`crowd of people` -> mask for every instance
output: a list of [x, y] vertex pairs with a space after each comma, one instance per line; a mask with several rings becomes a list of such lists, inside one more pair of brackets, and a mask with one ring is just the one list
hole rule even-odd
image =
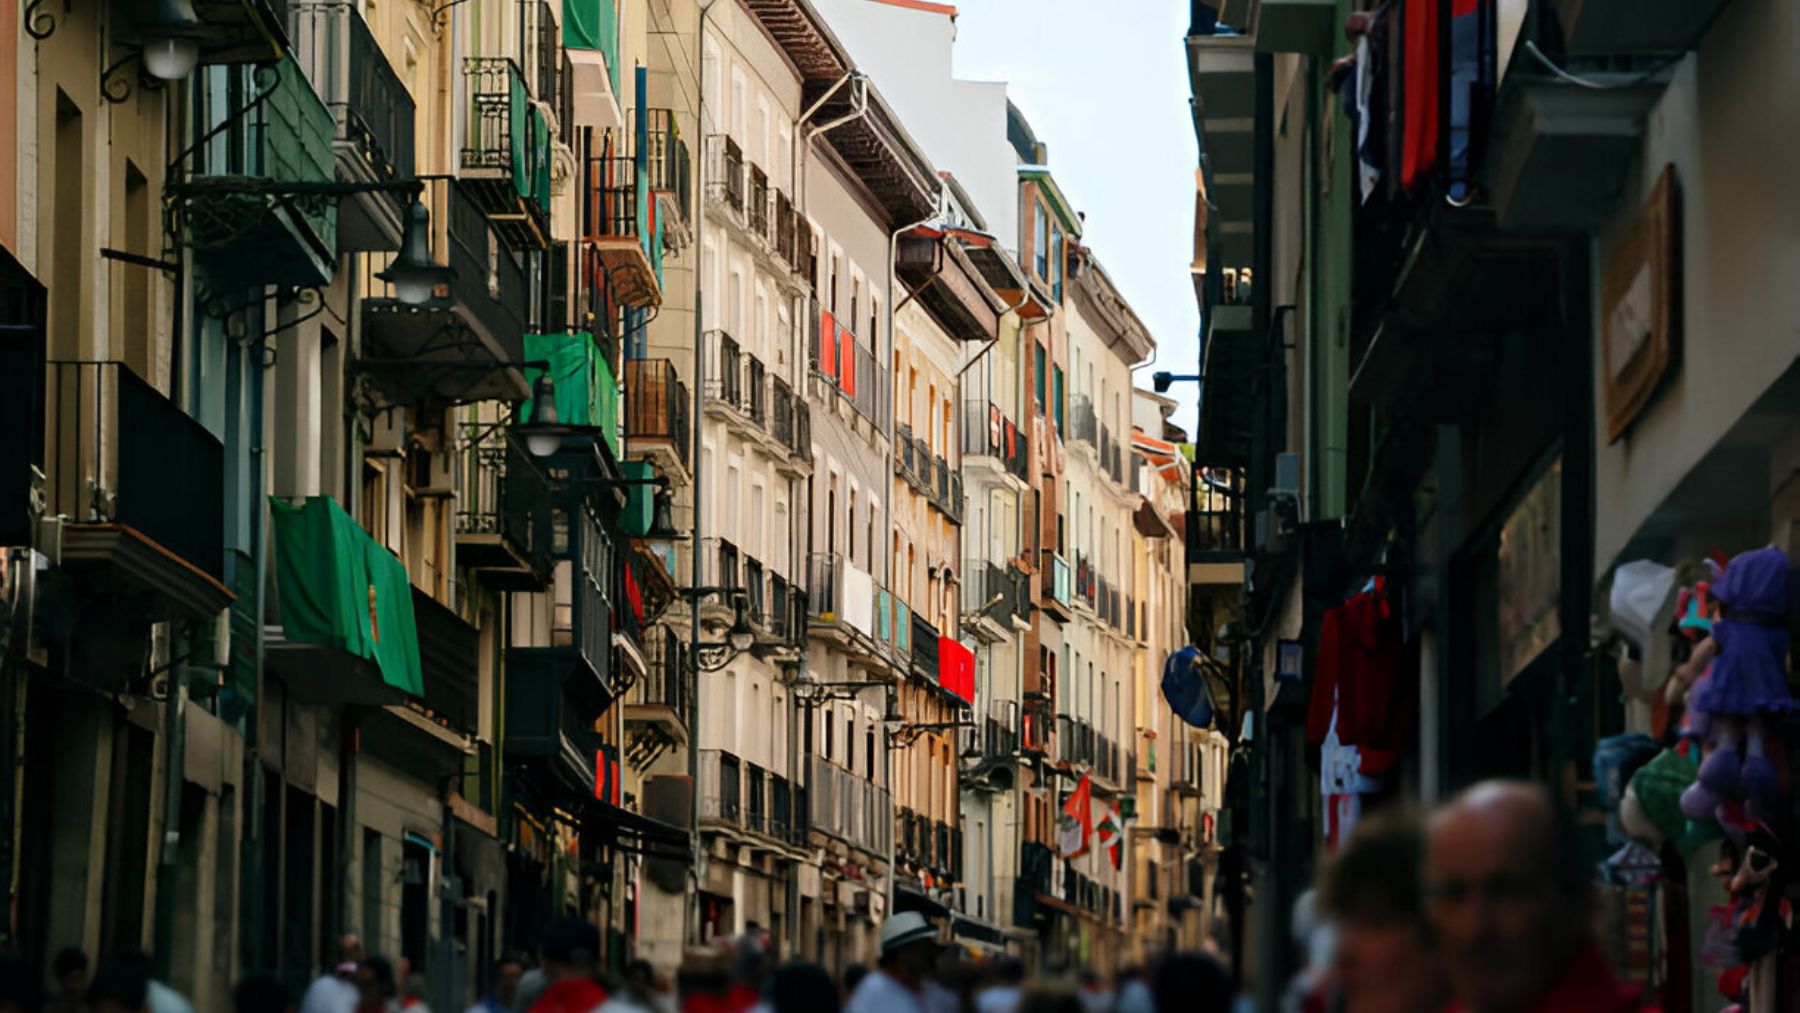
[[[1364, 819], [1326, 864], [1318, 889], [1298, 907], [1295, 938], [1309, 957], [1286, 993], [1283, 1013], [1563, 1013], [1624, 1013], [1642, 1008], [1631, 990], [1619, 986], [1590, 935], [1589, 876], [1571, 827], [1539, 786], [1497, 782], [1475, 785], [1424, 819], [1393, 809]], [[841, 978], [805, 961], [778, 965], [759, 932], [688, 954], [672, 980], [640, 959], [612, 978], [602, 973], [603, 944], [597, 927], [578, 918], [550, 923], [536, 955], [504, 956], [490, 970], [491, 988], [466, 1013], [1228, 1013], [1246, 1008], [1225, 966], [1211, 953], [1176, 953], [1105, 983], [1089, 969], [1050, 970], [1032, 979], [1016, 957], [970, 959], [966, 951], [941, 945], [938, 930], [920, 913], [899, 911], [880, 928], [878, 965], [848, 968]], [[85, 954], [69, 949], [55, 957], [49, 990], [20, 962], [0, 957], [0, 1013], [194, 1013], [192, 1004], [152, 976], [150, 960], [139, 954], [114, 955], [91, 970]], [[429, 1013], [427, 981], [405, 964], [366, 954], [355, 935], [341, 939], [337, 961], [297, 996], [272, 976], [240, 982], [231, 996], [233, 1013]]]

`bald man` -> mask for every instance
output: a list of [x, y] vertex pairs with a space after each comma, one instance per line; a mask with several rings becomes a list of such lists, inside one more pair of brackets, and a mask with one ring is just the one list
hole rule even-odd
[[1451, 1009], [1482, 1013], [1622, 1013], [1638, 1009], [1633, 990], [1620, 987], [1590, 936], [1590, 901], [1586, 872], [1571, 836], [1560, 830], [1555, 808], [1543, 788], [1529, 783], [1483, 782], [1461, 793], [1434, 816], [1429, 827], [1426, 878], [1428, 911], [1457, 1000]]

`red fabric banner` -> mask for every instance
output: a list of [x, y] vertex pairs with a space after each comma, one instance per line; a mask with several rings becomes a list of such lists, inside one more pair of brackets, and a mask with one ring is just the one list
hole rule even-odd
[[939, 684], [943, 690], [971, 705], [975, 698], [975, 659], [972, 651], [953, 638], [946, 636], [939, 636]]

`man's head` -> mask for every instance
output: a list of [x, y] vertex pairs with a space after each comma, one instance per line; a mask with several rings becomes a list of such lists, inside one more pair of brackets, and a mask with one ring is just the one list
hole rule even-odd
[[293, 998], [281, 981], [272, 975], [259, 975], [240, 982], [233, 990], [233, 1013], [293, 1013], [294, 1006]]
[[594, 976], [600, 957], [600, 938], [597, 926], [583, 919], [566, 917], [552, 922], [546, 933], [542, 952], [542, 968], [548, 981], [552, 983]]
[[342, 935], [338, 941], [337, 960], [338, 964], [358, 964], [362, 962], [364, 955], [363, 945], [359, 936], [353, 933]]
[[1325, 869], [1319, 899], [1321, 910], [1334, 926], [1333, 959], [1347, 1013], [1405, 1013], [1439, 1009], [1444, 1004], [1444, 986], [1426, 923], [1420, 873], [1424, 851], [1423, 826], [1407, 812], [1389, 810], [1362, 821]]
[[908, 987], [917, 988], [931, 972], [936, 960], [938, 950], [936, 929], [918, 912], [906, 911], [894, 915], [883, 924], [880, 934], [880, 963], [882, 970]]
[[517, 955], [509, 954], [496, 961], [493, 967], [493, 993], [503, 1007], [510, 1009], [516, 997], [519, 983], [524, 970], [524, 961]]
[[1483, 782], [1458, 795], [1430, 821], [1426, 868], [1428, 911], [1454, 991], [1474, 1013], [1497, 1013], [1528, 1008], [1554, 983], [1587, 934], [1587, 883], [1571, 833], [1542, 788], [1527, 783]]
[[366, 959], [358, 966], [357, 981], [362, 1003], [366, 1005], [382, 1005], [395, 996], [395, 974], [393, 964], [383, 957], [374, 956]]
[[89, 961], [85, 952], [75, 947], [67, 947], [58, 952], [53, 960], [53, 972], [58, 989], [65, 995], [78, 995], [87, 987], [89, 972]]

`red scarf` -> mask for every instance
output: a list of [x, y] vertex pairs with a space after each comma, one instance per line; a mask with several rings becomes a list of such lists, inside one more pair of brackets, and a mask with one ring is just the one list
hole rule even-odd
[[550, 984], [530, 1009], [530, 1013], [590, 1013], [607, 1001], [607, 992], [602, 986], [590, 979], [576, 978]]

